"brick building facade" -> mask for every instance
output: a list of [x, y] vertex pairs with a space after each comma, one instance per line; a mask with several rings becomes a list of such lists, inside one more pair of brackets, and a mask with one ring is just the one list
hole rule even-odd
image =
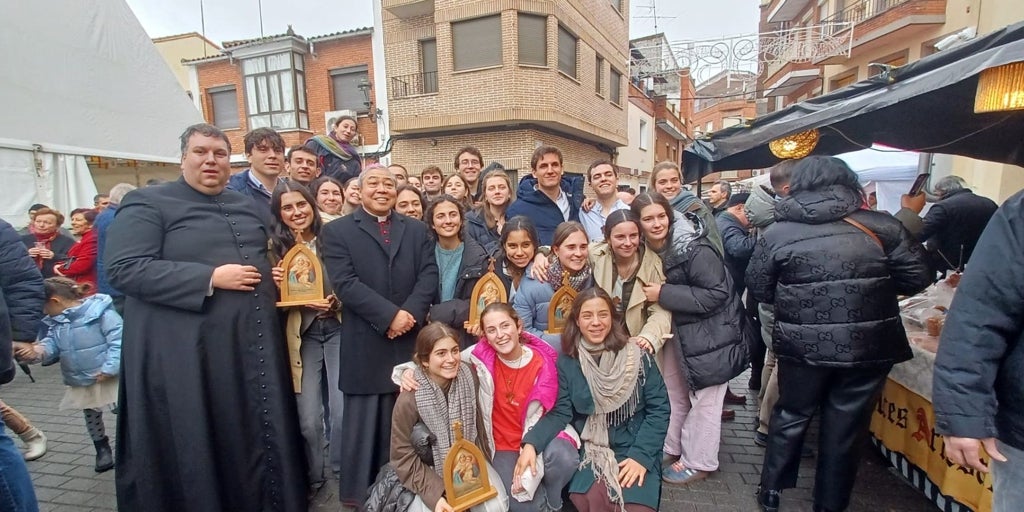
[[[887, 72], [942, 50], [935, 45], [941, 40], [963, 41], [1024, 20], [1024, 3], [1019, 0], [824, 0], [817, 2], [806, 0], [761, 0], [760, 33], [786, 33], [791, 44], [774, 49], [778, 54], [761, 69], [760, 88], [766, 101], [766, 109], [770, 112]], [[1024, 187], [1024, 173], [1016, 166], [981, 161], [959, 156], [934, 155], [933, 180], [951, 173], [963, 177], [974, 190], [999, 202]], [[844, 50], [807, 55], [804, 48], [836, 48]], [[820, 42], [824, 38], [831, 38], [827, 45]]]
[[263, 126], [272, 127], [280, 133], [288, 146], [304, 143], [309, 137], [327, 132], [327, 121], [343, 112], [357, 115], [360, 140], [356, 147], [368, 159], [375, 160], [379, 142], [376, 120], [371, 116], [360, 84], [365, 82], [371, 102], [374, 96], [373, 72], [375, 66], [372, 49], [372, 29], [365, 28], [308, 38], [289, 32], [284, 34], [249, 40], [223, 42], [223, 51], [213, 56], [186, 61], [199, 93], [195, 97], [206, 121], [224, 130], [232, 143], [233, 162], [243, 161], [243, 136], [252, 129]]
[[498, 161], [510, 169], [529, 172], [529, 155], [540, 144], [554, 145], [563, 151], [567, 172], [584, 172], [590, 161], [614, 156], [614, 149], [627, 143], [626, 110], [628, 94], [628, 1], [612, 2], [605, 0], [570, 0], [559, 2], [527, 0], [512, 3], [498, 0], [383, 0], [382, 22], [388, 83], [389, 125], [394, 141], [390, 160], [407, 166], [414, 174], [427, 165], [439, 165], [446, 174], [454, 171], [455, 150], [464, 145], [475, 145], [482, 151], [485, 162]]

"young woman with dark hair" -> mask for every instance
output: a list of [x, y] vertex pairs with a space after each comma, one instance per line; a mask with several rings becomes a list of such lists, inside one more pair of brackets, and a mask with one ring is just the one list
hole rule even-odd
[[466, 179], [461, 174], [453, 174], [444, 179], [443, 184], [442, 193], [453, 197], [463, 205], [464, 209], [468, 210], [473, 207], [473, 200], [471, 195], [470, 186]]
[[560, 335], [546, 333], [548, 326], [548, 311], [551, 299], [557, 289], [562, 286], [564, 278], [568, 276], [568, 284], [578, 291], [593, 286], [592, 268], [589, 262], [589, 241], [585, 230], [579, 222], [571, 221], [560, 224], [555, 230], [551, 247], [554, 258], [545, 272], [545, 281], [534, 279], [528, 269], [512, 304], [524, 323], [524, 330], [543, 339], [555, 348], [560, 347]]
[[443, 322], [454, 327], [461, 333], [460, 340], [464, 346], [471, 345], [480, 334], [478, 326], [470, 326], [468, 332], [464, 324], [469, 320], [470, 304], [473, 289], [480, 277], [487, 272], [487, 255], [483, 248], [473, 240], [464, 237], [464, 207], [459, 201], [448, 195], [443, 195], [428, 205], [424, 218], [436, 242], [434, 251], [439, 273], [439, 289], [429, 313], [430, 321]]
[[652, 356], [628, 339], [628, 335], [620, 322], [613, 299], [601, 289], [595, 287], [581, 291], [573, 302], [566, 329], [562, 335], [562, 356], [558, 359], [559, 397], [554, 408], [539, 421], [523, 438], [523, 448], [514, 470], [517, 476], [536, 468], [536, 453], [543, 450], [569, 424], [579, 431], [582, 443], [582, 464], [569, 485], [570, 499], [580, 512], [615, 511], [653, 511], [658, 509], [660, 500], [662, 444], [668, 427], [670, 408], [664, 382]]
[[499, 239], [499, 251], [496, 257], [495, 271], [505, 284], [508, 295], [509, 303], [512, 303], [522, 283], [522, 279], [540, 247], [538, 234], [533, 222], [526, 216], [516, 216], [507, 221]]
[[[325, 471], [325, 459], [329, 459], [331, 467], [337, 471], [341, 469], [340, 451], [343, 397], [338, 387], [341, 335], [340, 306], [330, 289], [330, 282], [326, 277], [323, 281], [326, 300], [321, 303], [286, 308], [287, 314], [285, 333], [298, 409], [301, 432], [305, 442], [311, 493], [323, 486], [329, 476]], [[284, 255], [297, 244], [303, 243], [319, 258], [322, 253], [318, 237], [323, 223], [317, 210], [315, 197], [306, 187], [293, 180], [282, 180], [275, 189], [271, 199], [272, 222], [271, 229], [270, 255], [273, 281], [280, 287], [288, 272], [281, 266]], [[327, 400], [323, 395], [323, 389], [327, 390]]]
[[397, 188], [396, 202], [394, 209], [398, 213], [408, 216], [417, 220], [423, 220], [425, 201], [423, 194], [419, 189], [411, 185], [402, 185]]
[[316, 204], [320, 213], [320, 217], [324, 223], [334, 220], [342, 216], [342, 210], [345, 203], [345, 199], [343, 191], [346, 187], [341, 182], [334, 178], [327, 176], [321, 176], [311, 183], [309, 188], [316, 200]]
[[[446, 458], [455, 440], [452, 434], [452, 424], [457, 421], [461, 422], [463, 438], [477, 446], [489, 460], [494, 449], [488, 443], [488, 432], [478, 400], [478, 384], [472, 368], [463, 361], [458, 341], [459, 334], [449, 326], [439, 322], [432, 322], [422, 329], [417, 336], [413, 361], [415, 365], [412, 376], [418, 389], [398, 395], [392, 418], [390, 449], [390, 464], [395, 468], [400, 485], [417, 495], [408, 510], [412, 512], [455, 512], [447, 500], [442, 472]], [[495, 512], [508, 510], [508, 497], [501, 479], [489, 462], [486, 468], [477, 468], [488, 473], [490, 482], [499, 495], [470, 509], [475, 512]], [[435, 439], [431, 447], [432, 463], [425, 462], [414, 447], [413, 430], [417, 423], [422, 423]]]
[[[568, 428], [549, 444], [543, 455], [543, 475], [539, 480], [534, 473], [514, 476], [513, 471], [518, 458], [523, 435], [533, 427], [547, 411], [552, 409], [558, 396], [557, 351], [538, 338], [522, 330], [522, 323], [512, 307], [503, 303], [491, 303], [481, 313], [481, 325], [486, 337], [462, 352], [462, 360], [468, 362], [475, 371], [480, 384], [478, 397], [485, 427], [487, 441], [493, 452], [492, 463], [504, 482], [507, 493], [513, 496], [509, 510], [520, 512], [561, 509], [561, 492], [575, 472], [579, 462], [578, 452], [579, 438], [574, 429]], [[413, 363], [397, 366], [393, 379], [405, 391], [415, 391], [419, 387], [412, 374]]]
[[604, 241], [592, 247], [590, 251], [590, 260], [593, 267], [595, 285], [601, 287], [617, 300], [617, 310], [631, 339], [650, 353], [657, 354], [660, 367], [662, 356], [660, 351], [671, 331], [671, 315], [655, 301], [648, 301], [643, 292], [643, 286], [665, 283], [661, 260], [655, 252], [647, 249], [642, 242], [640, 221], [634, 213], [627, 209], [614, 211], [608, 216], [603, 229]]
[[747, 367], [747, 338], [752, 336], [739, 298], [735, 293], [721, 253], [708, 241], [706, 226], [697, 214], [675, 212], [667, 200], [658, 193], [643, 193], [635, 198], [630, 208], [639, 219], [647, 247], [661, 256], [666, 278], [665, 284], [650, 284], [643, 287], [645, 297], [671, 312], [676, 336], [665, 348], [664, 373], [672, 404], [672, 417], [664, 447], [667, 459], [679, 458], [665, 473], [664, 481], [675, 484], [685, 484], [702, 479], [717, 469], [723, 404], [729, 380], [741, 373]]

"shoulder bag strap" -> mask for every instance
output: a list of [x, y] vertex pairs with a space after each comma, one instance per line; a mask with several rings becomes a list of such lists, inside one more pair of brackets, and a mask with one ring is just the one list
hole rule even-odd
[[866, 234], [880, 247], [884, 250], [884, 246], [882, 242], [878, 236], [870, 229], [861, 223], [849, 217], [844, 217], [842, 220], [852, 225]]

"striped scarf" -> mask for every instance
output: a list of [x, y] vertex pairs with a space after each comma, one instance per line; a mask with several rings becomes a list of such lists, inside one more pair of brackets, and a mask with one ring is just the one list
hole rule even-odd
[[427, 376], [422, 366], [417, 366], [413, 374], [420, 387], [415, 392], [415, 398], [419, 415], [428, 429], [437, 437], [437, 442], [433, 444], [434, 470], [442, 476], [445, 459], [455, 439], [451, 424], [458, 419], [462, 424], [463, 438], [470, 442], [475, 443], [477, 439], [477, 395], [473, 374], [467, 364], [460, 363], [457, 375], [446, 392], [434, 380]]
[[350, 143], [337, 140], [337, 139], [332, 136], [317, 135], [313, 137], [313, 140], [339, 158], [345, 161], [351, 160], [357, 152], [354, 147]]

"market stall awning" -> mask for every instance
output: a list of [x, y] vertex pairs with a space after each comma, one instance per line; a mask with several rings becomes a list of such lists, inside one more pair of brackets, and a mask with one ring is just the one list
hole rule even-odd
[[974, 105], [979, 73], [987, 69], [1024, 60], [1024, 23], [1017, 23], [974, 40], [825, 95], [798, 103], [756, 119], [747, 124], [731, 127], [697, 140], [685, 150], [682, 163], [686, 182], [692, 182], [709, 173], [726, 170], [768, 168], [779, 161], [768, 148], [769, 141], [814, 128], [819, 129], [820, 139], [812, 154], [832, 155], [868, 147], [875, 143], [912, 151], [953, 154], [1024, 166], [1024, 111], [974, 114]]

